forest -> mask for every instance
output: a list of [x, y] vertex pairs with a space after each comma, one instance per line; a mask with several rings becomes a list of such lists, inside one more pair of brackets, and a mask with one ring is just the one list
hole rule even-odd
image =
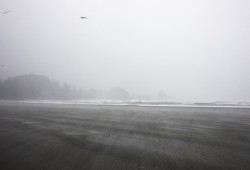
[[73, 86], [71, 86], [65, 83], [64, 84], [60, 84], [59, 82], [51, 80], [48, 77], [40, 75], [29, 74], [27, 75], [23, 75], [19, 76], [11, 77], [3, 81], [0, 81], [0, 99], [9, 100], [33, 100], [37, 99], [41, 100], [46, 99], [78, 99], [83, 97], [83, 92], [81, 89], [77, 89]]

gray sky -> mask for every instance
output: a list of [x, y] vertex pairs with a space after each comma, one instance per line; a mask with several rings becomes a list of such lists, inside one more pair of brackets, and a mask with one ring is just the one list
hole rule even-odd
[[[177, 99], [186, 100], [250, 100], [250, 94], [250, 12], [250, 0], [244, 0], [122, 0], [35, 0], [0, 0], [0, 62], [6, 66], [0, 70], [1, 79], [20, 74], [33, 73], [45, 75], [62, 82], [67, 82], [83, 88], [95, 88], [106, 90], [114, 86], [122, 86], [133, 94], [155, 94], [161, 89]], [[87, 20], [80, 19], [81, 16], [87, 16]], [[6, 14], [1, 14], [8, 10], [13, 11]]]

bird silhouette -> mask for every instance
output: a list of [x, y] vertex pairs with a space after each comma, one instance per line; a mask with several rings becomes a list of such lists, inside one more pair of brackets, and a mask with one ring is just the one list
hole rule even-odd
[[88, 19], [85, 17], [79, 17], [82, 19]]
[[12, 11], [6, 11], [4, 12], [2, 13], [4, 14], [6, 14]]

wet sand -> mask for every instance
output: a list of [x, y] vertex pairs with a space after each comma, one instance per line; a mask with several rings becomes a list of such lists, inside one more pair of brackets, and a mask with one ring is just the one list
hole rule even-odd
[[199, 108], [177, 107], [149, 107], [127, 106], [69, 105], [55, 104], [33, 104], [13, 102], [0, 102], [0, 169], [9, 170], [27, 170], [31, 169], [40, 170], [84, 170], [93, 169], [108, 170], [153, 169], [157, 170], [161, 169], [172, 170], [192, 169], [197, 170], [207, 169], [208, 170], [213, 169], [232, 170], [236, 169], [245, 170], [249, 169], [250, 155], [250, 108], [209, 108], [203, 107]]

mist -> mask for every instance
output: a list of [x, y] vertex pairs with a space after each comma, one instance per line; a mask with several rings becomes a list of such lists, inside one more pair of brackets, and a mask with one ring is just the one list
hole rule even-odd
[[[44, 75], [58, 81], [73, 84], [79, 88], [86, 89], [96, 89], [105, 91], [118, 86], [124, 88], [133, 96], [144, 95], [156, 95], [161, 89], [175, 100], [195, 100], [199, 101], [210, 100], [225, 100], [229, 101], [250, 100], [250, 76], [250, 47], [250, 2], [246, 0], [232, 1], [234, 0], [204, 1], [193, 0], [189, 1], [180, 0], [170, 1], [157, 0], [153, 1], [132, 0], [122, 1], [108, 0], [104, 1], [98, 0], [91, 0], [51, 1], [47, 0], [39, 1], [26, 0], [18, 1], [0, 0], [0, 66], [0, 79], [3, 80], [9, 77], [25, 74], [35, 74]], [[83, 20], [79, 17], [88, 17]], [[3, 14], [6, 10], [11, 12]]]

